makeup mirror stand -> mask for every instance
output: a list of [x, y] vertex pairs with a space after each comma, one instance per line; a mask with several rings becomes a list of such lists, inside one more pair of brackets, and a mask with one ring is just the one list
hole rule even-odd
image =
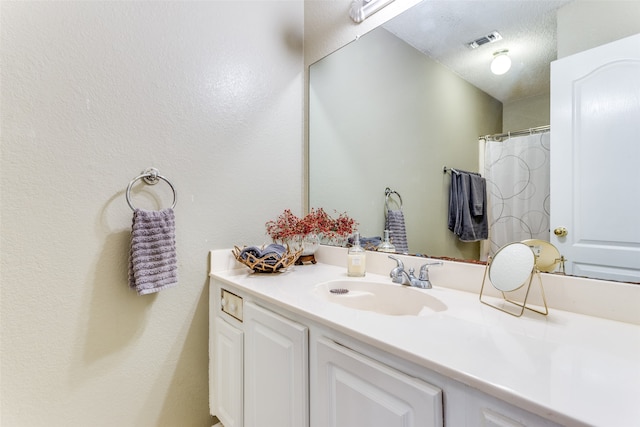
[[[509, 298], [507, 295], [521, 289], [523, 287], [521, 286], [514, 287], [512, 291], [508, 291], [502, 290], [495, 286], [501, 293], [504, 301], [512, 305], [520, 308], [519, 313], [508, 310], [498, 305], [489, 302], [483, 299], [485, 283], [491, 267], [492, 259], [490, 256], [486, 266], [479, 298], [482, 303], [516, 317], [521, 317], [525, 309], [533, 311], [540, 314], [547, 315], [548, 313], [548, 309], [541, 278], [539, 270], [534, 266], [531, 270], [526, 283], [526, 290], [524, 298], [522, 302], [515, 300], [517, 299]], [[542, 301], [544, 305], [544, 310], [540, 310], [532, 307], [531, 305], [527, 305], [527, 301], [529, 296], [534, 276], [536, 276], [539, 284]], [[496, 256], [500, 255], [498, 252]]]

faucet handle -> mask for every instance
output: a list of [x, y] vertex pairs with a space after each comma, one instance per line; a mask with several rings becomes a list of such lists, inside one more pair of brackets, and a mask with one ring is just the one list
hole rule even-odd
[[404, 269], [404, 265], [402, 261], [398, 258], [392, 255], [389, 255], [388, 258], [395, 260], [397, 263], [397, 267]]
[[437, 261], [435, 262], [427, 263], [421, 266], [419, 274], [419, 280], [424, 280], [428, 281], [429, 277], [428, 273], [429, 271], [429, 267], [436, 265], [443, 265], [443, 261]]
[[393, 256], [389, 255], [388, 257], [395, 260], [397, 262], [397, 266], [392, 269], [390, 273], [390, 277], [391, 277], [393, 282], [402, 284], [404, 281], [403, 273], [404, 271], [404, 267], [403, 262], [399, 259]]

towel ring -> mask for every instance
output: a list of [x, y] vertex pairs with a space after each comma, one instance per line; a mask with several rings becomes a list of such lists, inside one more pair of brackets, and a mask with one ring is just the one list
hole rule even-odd
[[403, 203], [402, 199], [400, 195], [397, 191], [393, 191], [388, 186], [385, 190], [385, 210], [386, 208], [385, 214], [386, 216], [386, 211], [388, 211], [389, 207], [389, 199], [394, 193], [398, 198], [400, 203], [399, 204], [400, 209], [402, 210]]
[[132, 204], [130, 195], [131, 189], [135, 182], [142, 179], [149, 185], [155, 185], [161, 180], [167, 183], [170, 187], [173, 193], [173, 202], [171, 208], [175, 208], [177, 201], [177, 193], [174, 187], [170, 181], [163, 176], [161, 176], [156, 168], [149, 168], [145, 170], [140, 175], [136, 177], [128, 184], [126, 192], [126, 199], [129, 206], [134, 212], [136, 208]]

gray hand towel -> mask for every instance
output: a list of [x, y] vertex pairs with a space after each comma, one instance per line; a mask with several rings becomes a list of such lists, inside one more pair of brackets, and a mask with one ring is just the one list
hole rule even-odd
[[[476, 174], [461, 171], [457, 171], [451, 175], [451, 181], [449, 205], [448, 228], [456, 234], [462, 242], [471, 242], [488, 239], [488, 223], [486, 209], [486, 184], [485, 179]], [[476, 181], [475, 189], [476, 193], [472, 184], [472, 180]], [[480, 211], [480, 215], [475, 213]]]
[[177, 258], [175, 240], [175, 218], [173, 209], [169, 208], [159, 211], [150, 211], [139, 209], [134, 210], [131, 238], [131, 247], [129, 261], [129, 286], [137, 291], [139, 295], [143, 295], [160, 291], [177, 285]]
[[388, 210], [385, 225], [385, 229], [389, 230], [391, 242], [395, 247], [396, 251], [402, 253], [409, 253], [405, 223], [405, 219], [402, 210]]
[[470, 186], [470, 209], [473, 216], [483, 216], [485, 212], [484, 206], [486, 197], [486, 183], [485, 178], [478, 175], [473, 174], [469, 174]]

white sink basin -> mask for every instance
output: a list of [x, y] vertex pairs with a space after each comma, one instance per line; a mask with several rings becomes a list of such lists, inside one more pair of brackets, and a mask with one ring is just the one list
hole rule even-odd
[[442, 302], [428, 293], [429, 291], [391, 283], [385, 283], [355, 280], [335, 280], [318, 284], [314, 289], [314, 294], [321, 299], [350, 308], [374, 312], [387, 315], [405, 315], [418, 316], [446, 310], [447, 306]]

